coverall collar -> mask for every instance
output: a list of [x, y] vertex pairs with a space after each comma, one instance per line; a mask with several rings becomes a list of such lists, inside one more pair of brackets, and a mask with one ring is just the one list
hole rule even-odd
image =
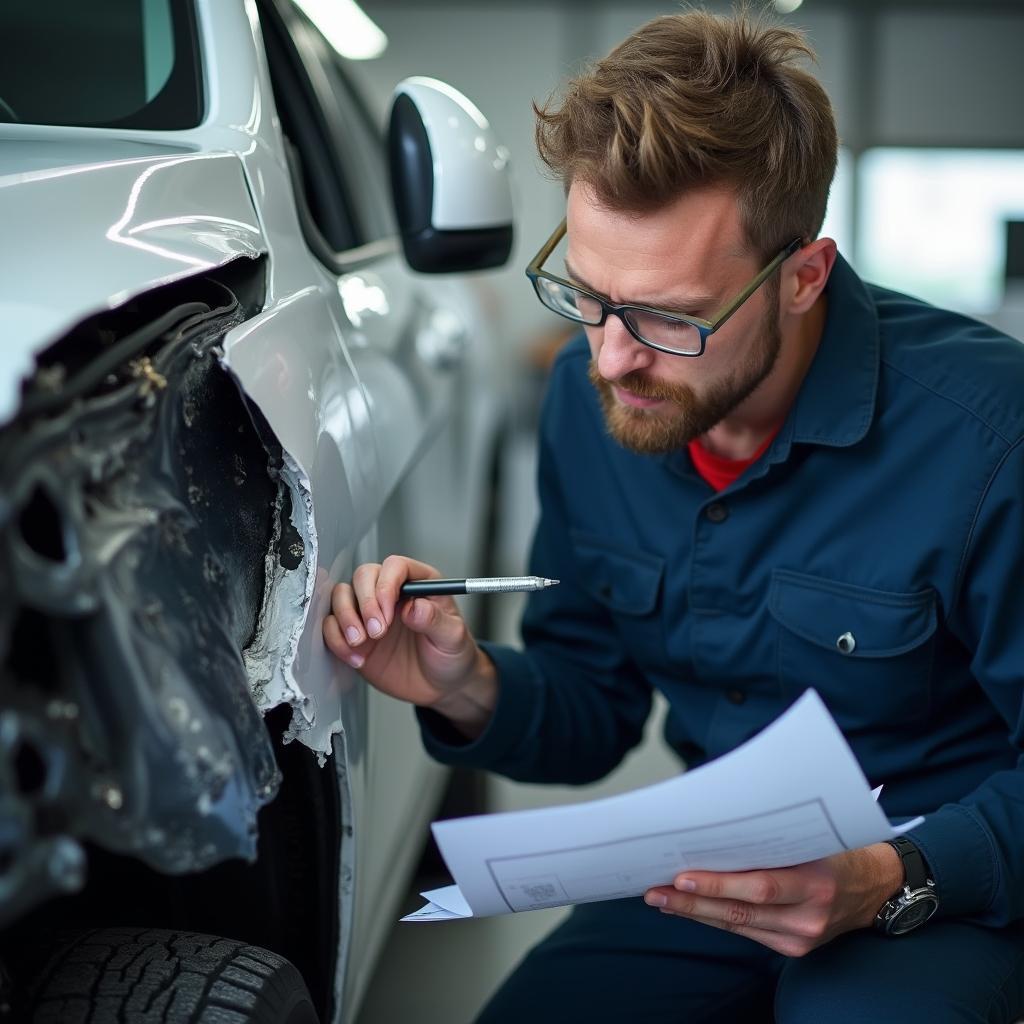
[[837, 256], [826, 290], [828, 305], [826, 320], [818, 350], [787, 418], [791, 426], [789, 441], [843, 447], [855, 444], [866, 435], [874, 414], [879, 372], [880, 349], [879, 326], [875, 307], [864, 284], [842, 256]]

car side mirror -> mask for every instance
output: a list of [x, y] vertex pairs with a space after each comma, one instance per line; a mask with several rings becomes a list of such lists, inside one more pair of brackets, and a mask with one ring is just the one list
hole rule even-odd
[[507, 150], [497, 142], [485, 117], [464, 95], [442, 81], [423, 77], [407, 78], [396, 87], [389, 118], [388, 149], [393, 198], [406, 259], [414, 270], [429, 273], [457, 272], [498, 267], [508, 261], [513, 239], [513, 214]]

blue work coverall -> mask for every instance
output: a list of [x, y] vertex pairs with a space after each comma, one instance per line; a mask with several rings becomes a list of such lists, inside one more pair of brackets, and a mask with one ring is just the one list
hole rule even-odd
[[483, 1022], [756, 1020], [755, 1006], [783, 1021], [1004, 1021], [1024, 1010], [1024, 719], [1024, 345], [970, 319], [865, 283], [839, 258], [827, 286], [827, 320], [818, 351], [792, 408], [770, 447], [738, 480], [717, 495], [695, 472], [685, 449], [661, 457], [632, 454], [609, 438], [587, 371], [589, 350], [581, 337], [556, 362], [542, 418], [539, 465], [540, 517], [530, 569], [562, 584], [531, 596], [523, 624], [524, 650], [487, 645], [501, 678], [498, 706], [483, 735], [468, 743], [434, 712], [419, 711], [426, 749], [445, 763], [486, 768], [519, 780], [582, 783], [604, 776], [639, 741], [655, 688], [668, 699], [665, 739], [689, 767], [728, 752], [773, 720], [809, 686], [818, 689], [872, 784], [885, 783], [881, 804], [893, 820], [923, 814], [926, 820], [911, 833], [934, 873], [941, 910], [931, 922], [902, 938], [887, 938], [868, 929], [845, 934], [803, 958], [787, 959], [745, 938], [656, 911], [638, 899], [583, 905], [529, 956], [484, 1013]]

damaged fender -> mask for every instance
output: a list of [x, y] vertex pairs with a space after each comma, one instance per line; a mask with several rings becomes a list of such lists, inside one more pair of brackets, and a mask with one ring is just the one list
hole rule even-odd
[[90, 840], [168, 873], [196, 872], [230, 857], [255, 858], [256, 812], [276, 793], [279, 777], [269, 736], [252, 698], [242, 651], [258, 631], [268, 550], [275, 552], [277, 578], [305, 560], [280, 546], [289, 533], [285, 459], [254, 426], [249, 408], [220, 364], [222, 338], [247, 315], [227, 288], [208, 280], [189, 289], [194, 300], [176, 308], [183, 314], [144, 350], [69, 402], [62, 400], [96, 361], [74, 366], [83, 338], [55, 350], [40, 379], [23, 400], [23, 413], [0, 434], [0, 573], [5, 597], [0, 624], [3, 702], [0, 718], [0, 914], [0, 925], [49, 893], [76, 890], [85, 881], [81, 840]]

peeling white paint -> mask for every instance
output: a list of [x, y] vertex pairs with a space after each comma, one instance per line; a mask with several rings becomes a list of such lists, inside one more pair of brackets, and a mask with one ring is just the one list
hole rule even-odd
[[281, 539], [281, 509], [284, 494], [279, 494], [274, 510], [274, 524], [270, 547], [265, 558], [265, 586], [254, 639], [242, 654], [255, 701], [263, 713], [286, 702], [294, 708], [290, 731], [294, 736], [298, 722], [300, 729], [308, 729], [314, 717], [307, 709], [308, 702], [295, 680], [292, 669], [313, 587], [316, 558], [316, 540], [312, 520], [312, 503], [308, 478], [292, 457], [285, 453], [281, 477], [291, 496], [291, 523], [303, 540], [304, 552], [300, 565], [291, 571], [281, 565], [278, 552]]

